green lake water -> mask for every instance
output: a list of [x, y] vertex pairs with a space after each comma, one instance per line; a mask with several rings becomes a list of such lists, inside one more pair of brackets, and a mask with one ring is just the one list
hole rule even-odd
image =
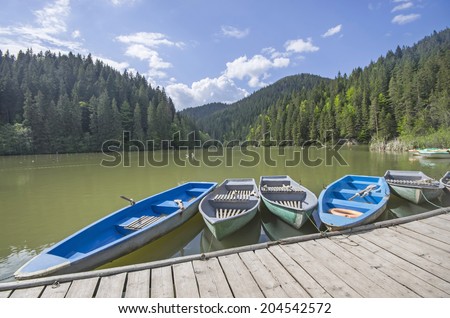
[[[289, 147], [285, 148], [249, 148], [245, 151], [235, 148], [217, 152], [201, 150], [191, 151], [160, 151], [152, 153], [132, 153], [115, 157], [103, 154], [70, 154], [0, 157], [0, 280], [5, 281], [12, 280], [11, 275], [23, 264], [39, 252], [96, 220], [127, 205], [119, 196], [124, 195], [137, 201], [188, 181], [214, 181], [219, 183], [228, 178], [252, 177], [258, 181], [261, 175], [289, 175], [319, 196], [324, 186], [346, 174], [383, 175], [387, 169], [402, 170], [420, 170], [432, 177], [439, 179], [445, 171], [450, 170], [450, 159], [426, 160], [403, 153], [371, 153], [366, 146], [342, 147], [337, 153], [327, 149]], [[293, 236], [313, 233], [317, 231], [312, 223], [307, 223], [301, 230], [295, 230], [272, 215], [262, 206], [260, 212], [248, 225], [233, 237], [218, 242], [205, 227], [199, 212], [185, 224], [163, 237], [130, 254], [105, 265], [101, 268], [133, 264], [251, 244]], [[436, 208], [430, 203], [418, 206], [391, 195], [388, 207], [381, 219], [389, 219], [423, 212]], [[439, 206], [450, 206], [448, 193], [432, 203]]]

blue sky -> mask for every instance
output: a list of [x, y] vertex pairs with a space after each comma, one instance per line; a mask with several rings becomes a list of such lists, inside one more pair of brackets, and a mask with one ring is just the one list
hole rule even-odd
[[14, 54], [31, 47], [35, 53], [47, 50], [66, 53], [70, 51], [84, 55], [90, 54], [121, 71], [126, 69], [144, 75], [153, 86], [163, 86], [179, 109], [217, 101], [234, 102], [285, 76], [302, 73], [310, 73], [333, 78], [340, 72], [349, 74], [357, 66], [363, 67], [398, 45], [410, 46], [425, 36], [450, 26], [450, 0], [344, 0], [340, 1], [310, 0], [226, 0], [39, 0], [0, 0], [0, 49]]

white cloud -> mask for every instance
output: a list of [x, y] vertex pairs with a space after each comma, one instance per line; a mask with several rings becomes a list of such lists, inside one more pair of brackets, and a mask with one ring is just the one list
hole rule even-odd
[[205, 78], [199, 81], [195, 82], [190, 86], [180, 83], [167, 85], [165, 89], [167, 93], [172, 99], [178, 110], [201, 105], [212, 102], [221, 102], [230, 103], [241, 99], [248, 96], [248, 92], [244, 89], [237, 87], [233, 80], [224, 75], [217, 78]]
[[392, 20], [391, 22], [394, 23], [401, 25], [402, 25], [413, 22], [414, 21], [420, 18], [421, 15], [419, 14], [411, 14], [407, 15], [399, 14], [401, 15], [396, 15]]
[[256, 55], [249, 59], [245, 56], [240, 57], [231, 62], [226, 63], [227, 69], [226, 67], [225, 75], [230, 78], [235, 78], [241, 80], [245, 78], [249, 78], [248, 85], [251, 87], [261, 87], [267, 85], [260, 80], [269, 77], [268, 71], [273, 68], [280, 68], [287, 67], [290, 62], [289, 58], [281, 57], [276, 58], [271, 60], [261, 55]]
[[132, 5], [139, 0], [110, 0], [110, 3], [114, 6], [118, 7], [124, 5]]
[[403, 3], [398, 5], [393, 8], [391, 12], [394, 12], [408, 9], [412, 7], [413, 7], [413, 3], [411, 2], [405, 2]]
[[70, 12], [70, 0], [57, 0], [52, 4], [46, 5], [43, 9], [34, 11], [34, 15], [36, 16], [36, 22], [42, 27], [41, 31], [51, 34], [57, 34], [66, 31], [66, 23], [65, 19], [69, 16]]
[[115, 37], [118, 41], [128, 45], [125, 54], [128, 56], [148, 61], [149, 69], [146, 74], [150, 79], [151, 81], [157, 78], [164, 78], [168, 76], [163, 70], [173, 67], [171, 63], [163, 60], [157, 50], [162, 46], [169, 47], [183, 48], [185, 44], [182, 42], [176, 42], [172, 41], [165, 35], [161, 33], [143, 32], [139, 32], [129, 35], [122, 35]]
[[285, 43], [285, 47], [288, 52], [302, 53], [307, 52], [314, 52], [319, 50], [319, 47], [315, 46], [312, 43], [312, 39], [308, 37], [306, 41], [302, 40], [304, 39], [290, 40]]
[[231, 37], [239, 39], [246, 37], [249, 33], [250, 32], [248, 28], [244, 30], [241, 30], [235, 27], [231, 26], [226, 26], [226, 25], [221, 27], [222, 34], [227, 37]]
[[71, 35], [72, 35], [72, 38], [76, 39], [81, 37], [81, 32], [78, 30], [74, 30]]
[[336, 26], [329, 29], [321, 36], [323, 37], [329, 37], [338, 33], [341, 32], [342, 28], [342, 24], [338, 24], [340, 25], [336, 25]]

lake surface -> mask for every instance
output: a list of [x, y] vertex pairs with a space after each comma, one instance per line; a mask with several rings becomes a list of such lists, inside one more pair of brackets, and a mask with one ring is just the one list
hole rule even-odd
[[[252, 177], [258, 181], [261, 175], [289, 175], [307, 187], [318, 196], [324, 186], [346, 174], [384, 175], [387, 169], [410, 170], [420, 170], [437, 179], [450, 169], [450, 159], [426, 160], [403, 153], [381, 153], [369, 152], [366, 146], [344, 147], [336, 152], [323, 148], [250, 148], [244, 151], [237, 148], [213, 151], [200, 150], [190, 151], [160, 151], [153, 153], [137, 153], [109, 155], [101, 154], [71, 154], [0, 157], [0, 281], [12, 280], [11, 275], [23, 264], [44, 249], [102, 217], [129, 204], [118, 196], [123, 195], [138, 200], [188, 181], [214, 181], [219, 183], [228, 178]], [[262, 206], [260, 213], [233, 238], [217, 241], [206, 228], [199, 213], [185, 224], [163, 237], [130, 254], [105, 265], [101, 268], [132, 264], [210, 251], [317, 232], [313, 223], [307, 223], [299, 232], [272, 215]], [[424, 212], [436, 208], [430, 204], [418, 206], [391, 195], [388, 208], [381, 218], [388, 219]], [[439, 206], [450, 206], [448, 195], [432, 202]]]

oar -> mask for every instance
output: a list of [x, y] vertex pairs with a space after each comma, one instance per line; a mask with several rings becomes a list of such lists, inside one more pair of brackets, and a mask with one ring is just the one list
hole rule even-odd
[[368, 185], [367, 187], [359, 192], [358, 192], [354, 195], [348, 199], [350, 201], [359, 196], [363, 197], [367, 196], [370, 192], [376, 188], [376, 185]]
[[125, 197], [125, 196], [122, 195], [119, 197], [129, 202], [132, 207], [135, 203], [135, 201], [133, 199]]

